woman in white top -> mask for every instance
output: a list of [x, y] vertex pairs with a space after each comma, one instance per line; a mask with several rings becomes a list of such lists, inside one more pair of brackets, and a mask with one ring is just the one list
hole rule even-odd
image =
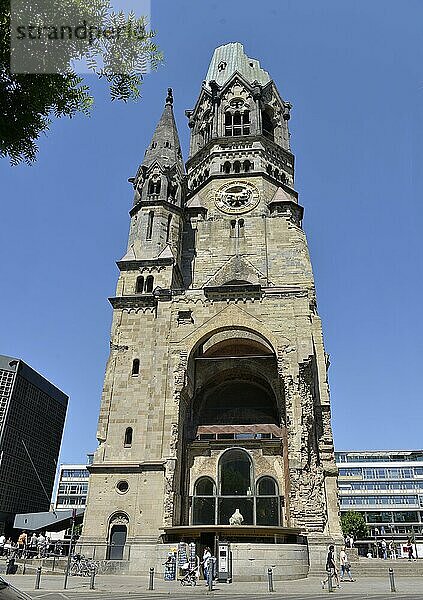
[[205, 547], [203, 555], [203, 565], [204, 577], [207, 582], [208, 579], [208, 571], [210, 567], [211, 569], [211, 552], [209, 547]]
[[340, 563], [341, 581], [345, 580], [344, 579], [345, 573], [347, 574], [350, 581], [354, 581], [353, 577], [352, 579], [351, 569], [346, 552], [346, 548], [345, 547], [341, 550], [340, 555]]

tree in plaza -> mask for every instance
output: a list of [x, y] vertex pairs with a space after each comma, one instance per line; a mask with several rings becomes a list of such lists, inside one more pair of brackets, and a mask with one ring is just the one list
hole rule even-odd
[[361, 539], [368, 536], [368, 528], [363, 515], [359, 512], [349, 511], [341, 515], [341, 523], [344, 536], [348, 535], [352, 536], [356, 539]]
[[[36, 142], [40, 135], [49, 129], [52, 117], [73, 116], [80, 112], [88, 115], [94, 103], [89, 87], [71, 66], [71, 61], [83, 60], [87, 70], [108, 83], [112, 100], [134, 100], [140, 98], [140, 88], [146, 68], [155, 69], [162, 60], [162, 56], [154, 41], [155, 32], [148, 30], [148, 24], [145, 16], [138, 17], [133, 13], [113, 12], [109, 0], [11, 0], [0, 0], [0, 156], [10, 158], [12, 165], [24, 161], [29, 164], [35, 161], [38, 148]], [[66, 43], [53, 43], [64, 38], [58, 35], [66, 35]], [[20, 60], [24, 67], [15, 68], [16, 60]], [[57, 27], [57, 23], [67, 24], [65, 28]], [[77, 26], [81, 27], [76, 35], [75, 31]]]

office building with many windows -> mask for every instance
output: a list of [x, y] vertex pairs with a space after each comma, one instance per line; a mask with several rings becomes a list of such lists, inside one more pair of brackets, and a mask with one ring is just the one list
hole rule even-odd
[[420, 537], [423, 533], [423, 450], [389, 451], [340, 451], [335, 453], [339, 474], [338, 482], [341, 513], [351, 511], [363, 513], [368, 527], [369, 537], [393, 537], [397, 539], [406, 539], [411, 536]]
[[67, 408], [68, 396], [20, 359], [0, 355], [0, 530], [9, 533], [13, 527], [14, 518], [17, 513], [30, 513], [48, 510], [53, 487]]
[[60, 465], [55, 496], [53, 504], [55, 510], [74, 508], [85, 508], [88, 489], [89, 472], [86, 465], [91, 465], [93, 455], [87, 455], [87, 464], [64, 464]]

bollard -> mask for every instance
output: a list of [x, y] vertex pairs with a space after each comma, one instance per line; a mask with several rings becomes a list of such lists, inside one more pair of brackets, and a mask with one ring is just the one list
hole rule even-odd
[[268, 578], [268, 592], [274, 592], [273, 579], [273, 570], [272, 568], [268, 568], [267, 572]]
[[154, 567], [150, 567], [149, 572], [149, 583], [148, 590], [154, 590]]
[[208, 590], [211, 591], [213, 590], [213, 572], [212, 563], [210, 559], [209, 561], [209, 565], [207, 569], [207, 576]]
[[394, 577], [394, 573], [392, 568], [389, 568], [389, 575], [391, 592], [396, 592], [395, 582]]
[[56, 555], [54, 553], [53, 557], [52, 570], [52, 572], [54, 572], [55, 568]]
[[35, 587], [34, 589], [36, 590], [40, 589], [40, 585], [41, 573], [42, 568], [40, 565], [38, 568], [37, 566], [36, 572]]
[[333, 581], [332, 576], [333, 578], [333, 572], [331, 568], [328, 574], [328, 592], [333, 592]]
[[90, 589], [93, 590], [95, 589], [95, 578], [96, 572], [95, 567], [92, 567], [91, 571], [90, 584]]

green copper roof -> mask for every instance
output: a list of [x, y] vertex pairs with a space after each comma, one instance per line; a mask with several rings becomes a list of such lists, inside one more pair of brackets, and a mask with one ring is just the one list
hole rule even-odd
[[256, 81], [263, 85], [269, 82], [271, 78], [267, 72], [261, 68], [259, 61], [248, 57], [245, 53], [243, 45], [238, 42], [223, 45], [215, 49], [206, 77], [206, 86], [211, 81], [216, 81], [221, 86], [225, 84], [235, 72], [239, 72], [248, 82], [252, 83]]

